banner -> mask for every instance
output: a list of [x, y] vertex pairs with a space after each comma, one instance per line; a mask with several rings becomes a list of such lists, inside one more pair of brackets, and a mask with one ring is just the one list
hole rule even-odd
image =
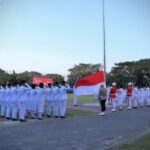
[[53, 81], [51, 78], [35, 77], [34, 77], [32, 81], [33, 84], [39, 85], [40, 83], [44, 83], [42, 84], [47, 85], [49, 83], [51, 83], [52, 85]]

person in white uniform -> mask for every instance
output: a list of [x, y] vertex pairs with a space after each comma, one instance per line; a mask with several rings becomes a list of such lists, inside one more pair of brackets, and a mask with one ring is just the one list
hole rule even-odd
[[144, 95], [143, 88], [141, 86], [138, 91], [138, 101], [141, 108], [144, 106]]
[[10, 119], [11, 112], [12, 98], [11, 88], [11, 84], [9, 83], [6, 88], [6, 119]]
[[66, 109], [68, 96], [67, 95], [67, 91], [69, 87], [69, 85], [68, 87], [65, 81], [63, 81], [60, 88], [59, 93], [60, 91], [60, 114], [61, 118], [66, 118], [65, 113], [66, 113]]
[[31, 84], [31, 86], [29, 94], [29, 100], [31, 115], [31, 119], [35, 119], [35, 115], [37, 108], [37, 93], [35, 84]]
[[59, 83], [57, 82], [55, 82], [53, 90], [54, 100], [54, 117], [57, 118], [59, 117], [59, 106], [60, 94], [60, 90]]
[[3, 84], [1, 90], [1, 118], [5, 118], [6, 106], [6, 84]]
[[20, 122], [26, 122], [25, 118], [27, 106], [28, 97], [27, 94], [29, 89], [28, 88], [26, 85], [26, 83], [27, 82], [23, 81], [21, 82], [21, 86], [19, 90], [20, 98], [20, 102], [19, 106], [20, 104], [19, 116]]
[[0, 84], [0, 109], [1, 111], [2, 99], [2, 86]]
[[149, 108], [150, 104], [150, 88], [148, 86], [147, 88], [147, 105]]
[[138, 88], [137, 84], [135, 84], [133, 90], [133, 107], [135, 110], [138, 106]]
[[45, 91], [43, 83], [40, 83], [39, 86], [36, 91], [37, 93], [37, 106], [38, 104], [37, 108], [38, 114], [38, 119], [41, 120], [42, 120], [42, 115], [44, 111], [45, 97]]
[[48, 119], [50, 116], [51, 118], [51, 113], [53, 105], [53, 89], [51, 84], [49, 83], [47, 88], [46, 89], [46, 97], [47, 107], [47, 111], [46, 111]]
[[122, 85], [121, 85], [119, 89], [118, 88], [117, 100], [117, 104], [119, 108], [120, 112], [123, 108], [123, 104], [124, 98], [124, 93]]
[[16, 81], [13, 85], [12, 90], [11, 88], [12, 98], [11, 108], [12, 110], [12, 120], [15, 121], [17, 120], [18, 104], [19, 99], [18, 94], [19, 96], [19, 89], [18, 84]]

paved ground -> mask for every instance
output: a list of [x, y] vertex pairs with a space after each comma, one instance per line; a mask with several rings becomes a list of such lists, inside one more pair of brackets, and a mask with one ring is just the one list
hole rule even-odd
[[106, 149], [111, 146], [120, 143], [124, 142], [142, 134], [146, 132], [150, 131], [150, 108], [143, 108], [145, 109], [132, 110], [113, 113], [109, 114], [104, 117], [96, 116], [96, 115], [84, 117], [74, 118], [69, 118], [64, 120], [58, 119], [56, 120], [52, 119], [48, 120], [25, 123], [13, 125], [0, 125], [0, 150], [101, 150]]

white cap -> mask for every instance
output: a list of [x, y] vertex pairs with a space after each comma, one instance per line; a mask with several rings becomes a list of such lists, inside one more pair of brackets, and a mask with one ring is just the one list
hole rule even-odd
[[130, 83], [129, 81], [128, 85], [132, 85], [131, 81]]
[[116, 82], [114, 82], [113, 81], [112, 86], [116, 86]]

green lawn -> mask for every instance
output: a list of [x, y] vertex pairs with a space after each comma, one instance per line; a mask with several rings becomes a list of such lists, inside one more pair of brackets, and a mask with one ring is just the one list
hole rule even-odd
[[69, 117], [83, 116], [91, 115], [95, 113], [92, 112], [86, 111], [81, 111], [77, 110], [67, 109], [66, 116]]
[[[96, 100], [94, 95], [87, 95], [85, 96], [78, 96], [77, 98], [77, 102], [78, 104], [89, 103], [93, 103], [97, 101], [98, 100]], [[68, 94], [68, 102], [69, 104], [73, 104], [73, 94]]]
[[141, 138], [138, 139], [130, 143], [126, 144], [116, 147], [115, 147], [109, 150], [150, 150], [150, 133], [146, 135], [141, 137]]

